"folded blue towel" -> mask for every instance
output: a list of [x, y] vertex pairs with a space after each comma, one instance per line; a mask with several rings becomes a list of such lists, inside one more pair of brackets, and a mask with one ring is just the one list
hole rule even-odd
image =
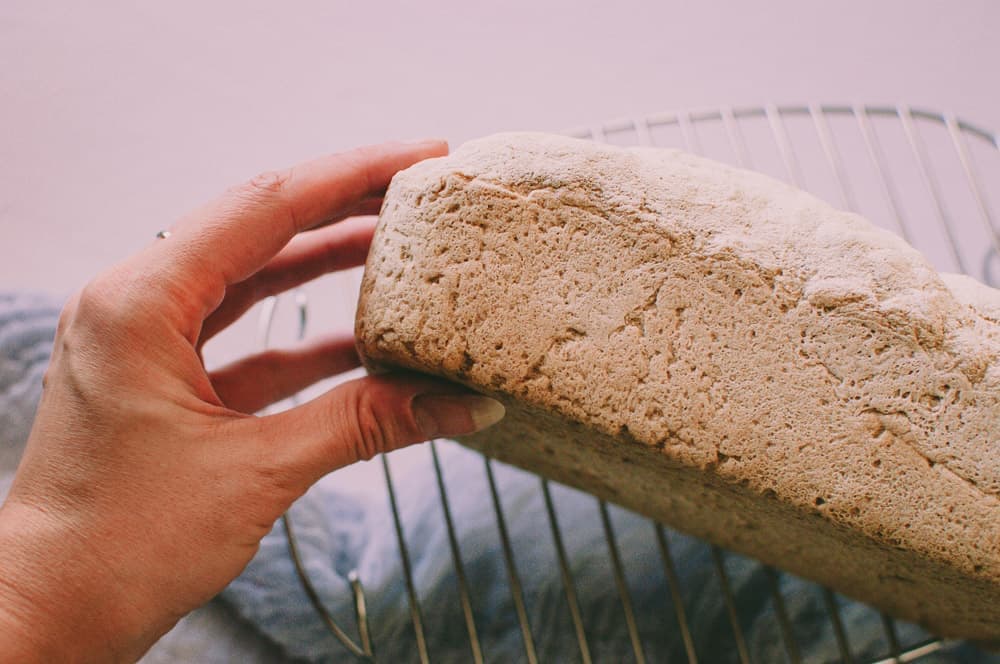
[[[291, 512], [304, 565], [327, 609], [352, 636], [357, 634], [348, 575], [356, 569], [364, 587], [376, 656], [384, 662], [417, 661], [416, 645], [395, 531], [379, 462], [356, 465], [328, 476], [295, 505]], [[525, 661], [526, 657], [482, 456], [448, 441], [437, 445], [483, 656], [489, 662]], [[390, 461], [431, 659], [435, 662], [471, 662], [470, 641], [463, 616], [442, 504], [428, 445], [395, 452]], [[572, 625], [538, 477], [495, 462], [493, 466], [538, 657], [541, 662], [579, 661], [579, 648]], [[289, 558], [284, 530], [279, 523], [263, 541], [258, 555], [222, 596], [291, 655], [322, 662], [355, 661], [327, 630], [306, 597]], [[57, 301], [39, 296], [0, 293], [0, 495], [5, 494], [10, 473], [21, 453], [37, 405], [60, 306]], [[593, 662], [632, 661], [632, 650], [597, 503], [593, 497], [561, 486], [551, 485]], [[613, 506], [609, 509], [643, 650], [649, 662], [686, 660], [652, 522]], [[666, 530], [692, 635], [701, 662], [738, 662], [736, 645], [709, 547], [706, 543]], [[767, 570], [754, 561], [726, 553], [725, 564], [747, 646], [754, 663], [786, 661], [785, 648], [771, 596]], [[795, 640], [804, 662], [838, 662], [839, 649], [820, 589], [813, 584], [783, 574], [780, 582]], [[884, 655], [889, 649], [879, 614], [861, 603], [837, 599], [854, 658], [864, 660]], [[921, 662], [1000, 662], [1000, 656], [988, 655], [965, 643], [951, 643]], [[897, 637], [905, 646], [929, 637], [919, 627], [897, 622]]]

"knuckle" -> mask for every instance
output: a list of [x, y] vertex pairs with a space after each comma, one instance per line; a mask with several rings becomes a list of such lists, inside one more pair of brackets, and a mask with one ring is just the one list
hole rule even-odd
[[96, 334], [75, 323], [72, 328], [57, 337], [53, 351], [53, 357], [43, 377], [43, 389], [56, 391], [62, 395], [61, 403], [70, 408], [81, 408], [85, 417], [93, 416], [99, 418], [106, 414], [110, 394], [116, 399], [115, 408], [123, 409], [132, 404], [133, 395], [115, 389], [126, 381], [120, 364], [109, 363], [107, 351], [93, 340], [101, 337], [100, 331]]
[[236, 199], [241, 202], [237, 207], [263, 207], [271, 209], [282, 217], [289, 225], [292, 232], [297, 232], [300, 228], [296, 214], [295, 208], [288, 194], [288, 184], [293, 176], [293, 168], [279, 170], [267, 171], [255, 176], [235, 190]]
[[291, 169], [265, 171], [253, 177], [246, 183], [245, 188], [251, 193], [260, 196], [270, 197], [283, 194], [286, 186], [291, 177]]
[[391, 427], [387, 419], [380, 414], [377, 401], [369, 390], [361, 390], [355, 397], [351, 412], [353, 421], [350, 429], [351, 445], [353, 456], [358, 460], [369, 460], [379, 453], [389, 448], [392, 437]]
[[105, 346], [110, 346], [109, 339], [121, 339], [122, 335], [142, 337], [146, 333], [149, 320], [149, 307], [141, 304], [138, 293], [118, 276], [111, 272], [94, 279], [83, 288], [76, 299], [76, 304], [71, 313], [70, 323], [81, 332], [98, 336], [106, 341]]
[[60, 335], [64, 334], [69, 328], [76, 314], [80, 293], [76, 292], [67, 302], [62, 309], [58, 320], [56, 334]]
[[86, 285], [80, 292], [78, 297], [74, 320], [82, 320], [93, 323], [112, 322], [124, 317], [122, 294], [107, 277], [99, 277]]

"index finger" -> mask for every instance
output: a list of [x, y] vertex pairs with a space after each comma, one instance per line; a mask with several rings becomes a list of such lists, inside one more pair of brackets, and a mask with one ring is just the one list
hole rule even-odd
[[414, 143], [388, 143], [360, 148], [306, 162], [283, 171], [262, 174], [189, 215], [177, 224], [168, 240], [157, 242], [153, 248], [161, 261], [162, 275], [192, 303], [200, 307], [198, 323], [221, 302], [227, 286], [243, 280], [257, 271], [298, 233], [349, 214], [367, 198], [381, 194], [395, 173], [421, 160], [447, 154], [447, 143], [436, 139]]

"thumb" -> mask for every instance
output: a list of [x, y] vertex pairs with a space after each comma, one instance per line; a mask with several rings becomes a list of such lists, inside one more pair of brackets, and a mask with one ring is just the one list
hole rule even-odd
[[286, 463], [294, 467], [287, 469], [311, 484], [327, 473], [355, 462], [411, 444], [437, 437], [465, 435], [479, 431], [499, 421], [505, 414], [504, 407], [497, 400], [474, 393], [463, 387], [437, 379], [408, 373], [397, 373], [365, 377], [344, 383], [306, 404], [262, 419], [260, 423], [268, 434], [266, 436]]

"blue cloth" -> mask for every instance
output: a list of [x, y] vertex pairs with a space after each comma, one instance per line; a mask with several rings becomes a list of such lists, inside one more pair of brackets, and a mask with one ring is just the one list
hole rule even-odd
[[[354, 469], [346, 469], [322, 482], [292, 509], [295, 532], [308, 572], [331, 614], [357, 641], [357, 631], [347, 574], [356, 568], [365, 588], [375, 653], [381, 662], [418, 661], [393, 522], [384, 489], [364, 495], [342, 491]], [[484, 656], [490, 663], [526, 660], [482, 457], [451, 442], [437, 443]], [[468, 662], [472, 658], [429, 448], [406, 450], [406, 473], [393, 472], [432, 662]], [[494, 462], [495, 475], [540, 662], [579, 661], [578, 650], [538, 477]], [[577, 490], [551, 485], [594, 662], [632, 661], [631, 647], [596, 500]], [[293, 655], [322, 662], [352, 661], [319, 620], [301, 590], [288, 557], [284, 530], [279, 525], [265, 538], [258, 556], [224, 596]], [[652, 522], [612, 505], [610, 515], [647, 661], [686, 661]], [[735, 641], [708, 544], [667, 529], [667, 535], [698, 656], [704, 662], [738, 662]], [[757, 562], [727, 553], [724, 562], [753, 662], [785, 662], [785, 648], [770, 593], [767, 571]], [[796, 642], [805, 662], [838, 662], [838, 646], [819, 586], [784, 574], [780, 581]], [[862, 604], [837, 598], [853, 655], [860, 661], [886, 655], [889, 649], [878, 612]], [[955, 644], [921, 662], [997, 662], [966, 644]], [[915, 625], [897, 622], [897, 638], [905, 646], [931, 637]]]
[[[348, 574], [356, 569], [364, 586], [377, 659], [386, 662], [417, 661], [415, 640], [394, 527], [379, 463], [357, 465], [328, 476], [294, 506], [291, 513], [304, 563], [327, 609], [354, 639], [357, 634]], [[526, 660], [482, 457], [453, 443], [440, 442], [438, 448], [483, 655], [489, 663]], [[436, 662], [466, 662], [472, 660], [430, 448], [421, 446], [393, 454], [390, 460], [431, 659]], [[538, 477], [500, 464], [493, 465], [538, 656], [541, 662], [579, 661], [579, 651], [570, 618]], [[262, 543], [258, 555], [222, 595], [238, 611], [293, 656], [324, 662], [355, 661], [326, 630], [305, 596], [288, 555], [286, 536], [279, 522]], [[40, 296], [0, 293], [0, 495], [4, 494], [30, 428], [52, 344], [60, 303]], [[631, 661], [631, 648], [595, 498], [554, 484], [552, 489], [593, 661]], [[613, 506], [609, 511], [647, 661], [686, 661], [652, 523]], [[735, 640], [707, 544], [667, 530], [696, 651], [703, 662], [737, 662]], [[764, 568], [747, 559], [727, 553], [724, 563], [753, 662], [785, 662], [785, 651]], [[805, 662], [833, 662], [839, 659], [837, 642], [818, 586], [784, 575], [780, 581], [796, 642]], [[886, 654], [887, 645], [878, 613], [862, 604], [837, 598], [854, 657], [861, 661]], [[968, 644], [955, 642], [921, 662], [1000, 662]], [[897, 623], [899, 642], [908, 645], [929, 637], [916, 626]]]
[[0, 500], [6, 494], [30, 430], [41, 393], [42, 379], [51, 351], [61, 305], [58, 301], [40, 294], [22, 293], [7, 293], [0, 291]]

